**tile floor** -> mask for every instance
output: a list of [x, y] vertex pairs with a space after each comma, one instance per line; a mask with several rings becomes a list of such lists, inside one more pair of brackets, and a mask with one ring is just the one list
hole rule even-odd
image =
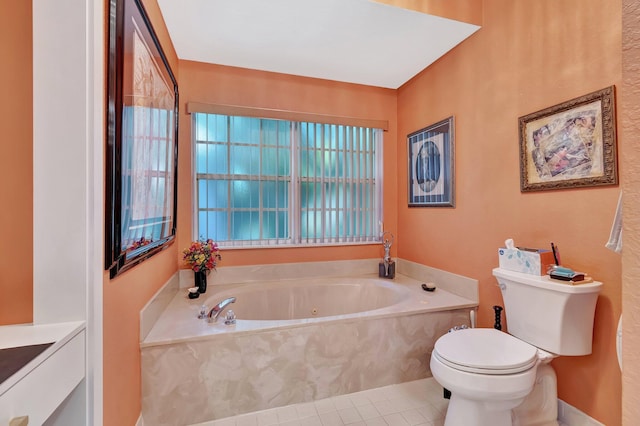
[[306, 403], [302, 403], [235, 416], [199, 424], [198, 426], [339, 426], [345, 425], [354, 426], [443, 426], [448, 401], [442, 398], [442, 387], [432, 378], [428, 378], [329, 398]]

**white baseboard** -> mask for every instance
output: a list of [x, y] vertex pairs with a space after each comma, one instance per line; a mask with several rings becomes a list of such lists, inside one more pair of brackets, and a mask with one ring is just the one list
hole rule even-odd
[[605, 426], [604, 424], [596, 420], [569, 404], [559, 399], [558, 400], [558, 422], [564, 426]]

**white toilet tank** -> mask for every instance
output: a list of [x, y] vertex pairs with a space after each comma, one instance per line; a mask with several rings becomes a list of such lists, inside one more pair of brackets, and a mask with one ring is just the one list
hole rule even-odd
[[495, 267], [493, 274], [497, 280], [503, 296], [508, 332], [512, 335], [539, 348], [558, 355], [587, 355], [591, 353], [595, 309], [598, 295], [602, 287], [602, 282], [573, 285], [555, 281], [546, 276], [539, 276], [515, 272]]

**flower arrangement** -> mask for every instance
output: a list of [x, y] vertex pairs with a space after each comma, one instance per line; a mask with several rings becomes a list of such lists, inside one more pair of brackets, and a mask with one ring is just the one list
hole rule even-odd
[[221, 260], [218, 245], [210, 239], [201, 239], [191, 243], [190, 247], [183, 250], [183, 259], [191, 268], [195, 272], [203, 271], [205, 272], [216, 268], [217, 262]]

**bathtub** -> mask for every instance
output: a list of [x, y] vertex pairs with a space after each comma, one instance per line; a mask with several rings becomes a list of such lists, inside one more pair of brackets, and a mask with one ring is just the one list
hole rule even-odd
[[[456, 324], [469, 324], [469, 311], [477, 306], [476, 302], [438, 288], [434, 293], [423, 292], [420, 281], [398, 274], [394, 280], [381, 279], [374, 275], [343, 278], [321, 278], [213, 286], [199, 299], [189, 300], [184, 289], [176, 294], [141, 344], [143, 418], [145, 423], [157, 425], [193, 424], [258, 410], [314, 400], [430, 376], [429, 359], [435, 340]], [[196, 318], [203, 304], [208, 308], [231, 295], [238, 300], [227, 307], [236, 313], [236, 325], [224, 325], [224, 312], [215, 324]]]
[[333, 316], [343, 316], [381, 309], [398, 303], [410, 297], [410, 290], [383, 279], [364, 278], [334, 279], [321, 279], [298, 281], [284, 281], [266, 284], [251, 284], [224, 291], [219, 291], [206, 299], [205, 306], [211, 307], [225, 298], [233, 296], [237, 298], [236, 302], [228, 307], [242, 320], [277, 321], [300, 320]]

